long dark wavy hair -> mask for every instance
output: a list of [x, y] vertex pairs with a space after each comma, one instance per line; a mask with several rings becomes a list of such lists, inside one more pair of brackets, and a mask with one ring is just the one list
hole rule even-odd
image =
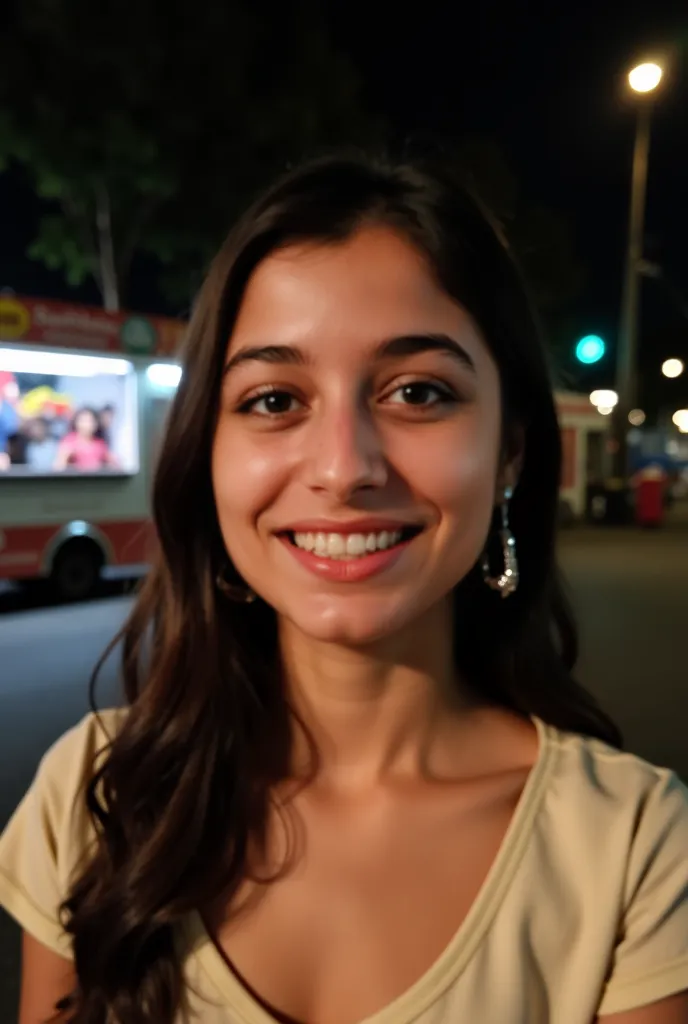
[[332, 244], [346, 240], [364, 224], [384, 225], [402, 234], [423, 254], [442, 287], [474, 317], [493, 355], [501, 376], [505, 436], [516, 426], [524, 438], [523, 467], [510, 512], [522, 569], [519, 590], [505, 601], [485, 586], [478, 566], [454, 588], [456, 672], [485, 700], [523, 714], [534, 714], [555, 726], [621, 745], [618, 729], [571, 674], [578, 653], [575, 628], [555, 567], [555, 544], [561, 453], [550, 375], [532, 309], [508, 248], [484, 211], [447, 169], [346, 155], [319, 159], [290, 172], [253, 205], [230, 235], [209, 271], [190, 324], [181, 382], [172, 407], [154, 484], [153, 511], [160, 550], [121, 635], [124, 689], [129, 709], [85, 795], [99, 837], [93, 855], [62, 907], [63, 924], [73, 940], [78, 989], [61, 1004], [73, 1024], [170, 1024], [183, 1003], [184, 984], [174, 936], [181, 919], [224, 893], [232, 893], [251, 872], [247, 851], [264, 837], [272, 790], [289, 772], [294, 720], [282, 683], [275, 612], [261, 601], [245, 606], [228, 602], [215, 584], [227, 560], [214, 503], [210, 463], [225, 352], [246, 283], [257, 264], [278, 247], [304, 241]]

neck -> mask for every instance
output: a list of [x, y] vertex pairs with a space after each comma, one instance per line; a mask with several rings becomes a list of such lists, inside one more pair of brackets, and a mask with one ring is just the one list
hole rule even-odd
[[[457, 687], [452, 648], [451, 609], [447, 601], [431, 609], [403, 634], [363, 648], [346, 647], [312, 640], [285, 621], [280, 621], [280, 644], [290, 702], [316, 744], [319, 760], [318, 779], [342, 788], [363, 788], [394, 776], [425, 776], [449, 732], [455, 736], [457, 722], [461, 720], [471, 703], [467, 694]], [[295, 770], [308, 750], [301, 731], [297, 729], [295, 741]]]

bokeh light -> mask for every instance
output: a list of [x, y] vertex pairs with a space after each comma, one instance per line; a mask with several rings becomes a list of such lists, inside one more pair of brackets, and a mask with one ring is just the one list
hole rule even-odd
[[683, 362], [679, 359], [675, 358], [671, 358], [666, 360], [662, 365], [662, 372], [665, 377], [670, 378], [675, 378], [680, 376], [684, 371], [685, 367]]
[[688, 409], [676, 410], [671, 420], [681, 433], [688, 433]]
[[593, 364], [599, 361], [604, 355], [606, 348], [605, 342], [598, 335], [588, 335], [583, 338], [577, 343], [575, 352], [577, 360], [584, 364]]
[[590, 402], [604, 415], [608, 415], [618, 403], [618, 395], [614, 390], [601, 389], [593, 391], [590, 395]]
[[663, 72], [661, 67], [655, 63], [651, 62], [647, 62], [639, 65], [632, 69], [628, 76], [628, 80], [631, 87], [635, 92], [642, 93], [647, 93], [653, 91], [657, 86], [661, 80]]

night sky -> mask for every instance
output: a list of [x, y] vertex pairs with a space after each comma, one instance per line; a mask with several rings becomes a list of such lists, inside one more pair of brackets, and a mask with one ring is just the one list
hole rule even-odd
[[[627, 219], [635, 106], [625, 87], [625, 71], [639, 60], [659, 54], [667, 63], [667, 73], [655, 102], [646, 229], [646, 255], [660, 264], [688, 307], [688, 66], [688, 2], [646, 1], [635, 8], [615, 0], [529, 4], [514, 2], [508, 5], [478, 0], [470, 6], [422, 0], [402, 15], [402, 5], [358, 0], [330, 0], [328, 14], [337, 41], [355, 62], [363, 78], [367, 103], [388, 117], [395, 139], [438, 136], [489, 135], [499, 139], [524, 196], [565, 213], [575, 228], [575, 245], [588, 272], [585, 292], [575, 306], [580, 330], [615, 337]], [[0, 177], [0, 283], [22, 292], [98, 301], [95, 291], [69, 292], [59, 278], [21, 258], [30, 237], [37, 210], [28, 187], [16, 173]], [[688, 320], [655, 282], [643, 284], [643, 329], [645, 357], [651, 343], [654, 361], [662, 354], [688, 354]], [[138, 306], [160, 306], [143, 269], [135, 293]]]
[[[629, 3], [607, 0], [527, 5], [538, 13], [525, 15], [525, 3], [502, 5], [476, 2], [468, 15], [462, 5], [426, 1], [416, 6], [423, 16], [372, 25], [365, 15], [375, 5], [351, 0], [337, 5], [344, 39], [364, 72], [370, 91], [403, 132], [487, 133], [500, 139], [524, 194], [566, 213], [575, 227], [576, 247], [589, 271], [580, 317], [592, 331], [615, 332], [629, 200], [631, 158], [635, 124], [634, 105], [625, 86], [625, 72], [647, 54], [666, 54], [669, 70], [655, 104], [646, 225], [647, 255], [661, 263], [668, 277], [688, 295], [688, 9], [688, 3], [644, 2], [634, 11]], [[688, 325], [655, 285], [645, 287], [646, 311], [652, 323]]]

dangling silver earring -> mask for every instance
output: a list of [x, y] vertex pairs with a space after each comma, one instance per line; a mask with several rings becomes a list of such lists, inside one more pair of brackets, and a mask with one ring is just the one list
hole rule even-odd
[[227, 566], [224, 566], [217, 575], [215, 581], [217, 589], [228, 599], [238, 603], [249, 604], [253, 603], [256, 599], [257, 595], [246, 584], [240, 583], [231, 583], [224, 576]]
[[483, 555], [482, 569], [485, 582], [490, 588], [500, 592], [502, 597], [506, 598], [516, 591], [519, 581], [519, 573], [515, 539], [509, 525], [509, 503], [513, 494], [512, 488], [505, 488], [504, 499], [501, 506], [501, 529], [499, 533], [503, 551], [504, 568], [502, 574], [495, 577], [491, 575], [488, 551]]

